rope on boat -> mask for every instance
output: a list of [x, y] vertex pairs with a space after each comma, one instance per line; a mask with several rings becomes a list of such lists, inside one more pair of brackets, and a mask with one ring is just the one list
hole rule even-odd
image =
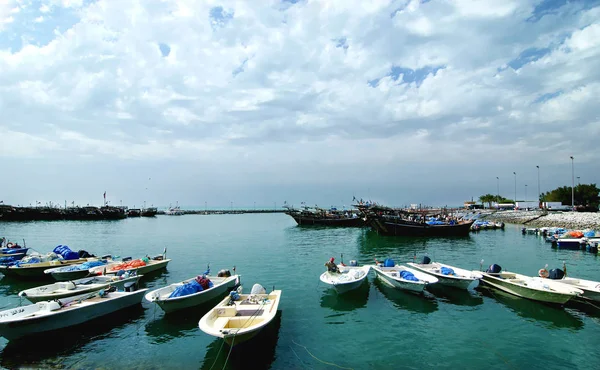
[[322, 363], [327, 365], [336, 367], [342, 369], [351, 370], [355, 370], [352, 368], [348, 367], [344, 367], [331, 362], [328, 362], [320, 359], [310, 352], [307, 347], [299, 344], [292, 339], [291, 341], [295, 344], [305, 349], [308, 354], [316, 360]]

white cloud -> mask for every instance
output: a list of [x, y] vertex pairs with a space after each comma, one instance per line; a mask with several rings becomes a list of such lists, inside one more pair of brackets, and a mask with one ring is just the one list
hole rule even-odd
[[[281, 181], [280, 173], [293, 183], [302, 171], [347, 179], [357, 171], [387, 173], [401, 162], [405, 172], [433, 169], [440, 159], [489, 166], [485, 153], [494, 158], [498, 165], [517, 166], [526, 160], [560, 162], [571, 139], [557, 139], [556, 131], [582, 132], [596, 128], [600, 111], [595, 102], [600, 91], [599, 7], [565, 4], [559, 10], [531, 16], [541, 1], [416, 1], [370, 1], [326, 0], [283, 4], [276, 0], [251, 3], [244, 1], [198, 1], [91, 2], [55, 0], [43, 3], [37, 12], [17, 21], [47, 27], [59, 7], [78, 20], [68, 29], [56, 27], [54, 39], [36, 43], [36, 33], [13, 34], [15, 40], [31, 40], [18, 47], [0, 49], [0, 129], [23, 142], [22, 149], [1, 156], [51, 158], [82, 157], [108, 163], [125, 159], [148, 164], [166, 157], [174, 164], [193, 160], [198, 167], [213, 172], [215, 165], [233, 173], [261, 172], [261, 180]], [[15, 22], [15, 3], [0, 3], [0, 32], [8, 33], [8, 18]], [[594, 144], [589, 135], [583, 134], [581, 148]], [[403, 181], [398, 169], [389, 181]]]

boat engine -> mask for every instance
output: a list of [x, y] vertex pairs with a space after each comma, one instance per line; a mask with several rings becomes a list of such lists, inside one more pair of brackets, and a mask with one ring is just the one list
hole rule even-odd
[[429, 264], [431, 263], [431, 259], [427, 256], [424, 256], [422, 262], [422, 264]]
[[128, 292], [132, 292], [136, 290], [136, 282], [134, 281], [130, 282], [128, 282], [124, 284], [123, 289], [124, 287], [124, 291]]
[[230, 271], [227, 269], [223, 269], [219, 271], [217, 275], [219, 277], [230, 277], [231, 275]]

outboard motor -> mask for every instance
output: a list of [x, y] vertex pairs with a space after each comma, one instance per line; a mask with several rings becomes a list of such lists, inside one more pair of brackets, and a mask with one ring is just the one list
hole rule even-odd
[[563, 270], [556, 268], [558, 269], [551, 269], [549, 272], [548, 279], [557, 280], [559, 280], [563, 278], [565, 274]]
[[524, 226], [521, 231], [524, 236], [526, 233], [526, 229]]
[[358, 266], [358, 262], [356, 260], [352, 260], [349, 262], [349, 266]]
[[386, 258], [383, 265], [385, 266], [383, 267], [393, 267], [395, 266], [395, 262], [391, 259], [390, 258]]
[[501, 266], [500, 266], [496, 264], [493, 264], [489, 266], [489, 268], [484, 272], [489, 273], [493, 273], [497, 274], [501, 272], [502, 269]]
[[132, 292], [136, 290], [136, 283], [135, 281], [131, 281], [124, 284], [124, 291], [128, 292]]
[[223, 269], [219, 271], [217, 275], [219, 277], [230, 277], [231, 275], [230, 271], [227, 269]]
[[125, 262], [133, 260], [131, 259], [133, 258], [129, 256], [129, 257], [122, 258], [122, 260], [120, 261]]
[[427, 256], [424, 256], [421, 263], [424, 264], [429, 264], [431, 263], [431, 259]]

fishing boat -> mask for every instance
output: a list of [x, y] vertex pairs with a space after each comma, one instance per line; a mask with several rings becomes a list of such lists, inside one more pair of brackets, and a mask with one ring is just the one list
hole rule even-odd
[[348, 210], [344, 209], [340, 210], [334, 207], [327, 209], [316, 207], [312, 207], [304, 206], [300, 209], [294, 208], [286, 204], [284, 207], [286, 209], [285, 213], [294, 219], [299, 226], [315, 226], [338, 227], [362, 227], [366, 226], [365, 220], [361, 216], [359, 211], [354, 209]]
[[232, 275], [228, 270], [221, 270], [217, 276], [204, 275], [187, 279], [147, 293], [144, 298], [150, 302], [154, 302], [163, 309], [166, 313], [170, 313], [179, 310], [201, 305], [234, 289], [240, 284], [240, 275]]
[[566, 270], [556, 269], [549, 270], [548, 272], [547, 267], [539, 270], [538, 274], [541, 278], [548, 279], [561, 283], [566, 284], [583, 291], [583, 293], [578, 297], [581, 298], [600, 302], [600, 282], [564, 276]]
[[472, 282], [482, 277], [481, 273], [467, 270], [453, 266], [436, 262], [431, 262], [427, 256], [423, 261], [423, 263], [407, 263], [408, 266], [437, 278], [439, 283], [444, 286], [453, 287], [460, 289], [466, 289], [470, 286]]
[[254, 337], [262, 329], [270, 323], [276, 315], [282, 292], [281, 290], [274, 290], [267, 294], [264, 288], [258, 284], [255, 283], [250, 294], [241, 294], [241, 286], [237, 291], [233, 291], [218, 304], [201, 318], [198, 325], [200, 329], [207, 334], [223, 339], [228, 345], [233, 346], [247, 341]]
[[337, 265], [339, 272], [327, 271], [320, 275], [320, 281], [332, 287], [340, 294], [356, 289], [366, 280], [371, 267], [369, 265], [359, 266], [352, 260], [349, 267], [341, 264]]
[[141, 212], [141, 216], [144, 217], [155, 217], [158, 211], [159, 210], [155, 207], [150, 207], [148, 208], [143, 208]]
[[532, 277], [510, 272], [501, 272], [500, 266], [496, 265], [491, 265], [486, 272], [482, 272], [482, 282], [495, 288], [520, 297], [547, 303], [560, 304], [564, 304], [573, 298], [583, 294], [582, 290], [556, 281], [539, 277]]
[[142, 275], [132, 274], [127, 273], [121, 276], [110, 275], [89, 277], [66, 282], [58, 282], [21, 291], [18, 295], [25, 298], [34, 303], [47, 300], [60, 299], [72, 296], [98, 291], [113, 286], [120, 290], [124, 290], [125, 284], [132, 282], [137, 284]]
[[168, 263], [172, 260], [166, 258], [166, 248], [162, 255], [151, 257], [145, 257], [141, 259], [110, 263], [105, 266], [100, 266], [89, 269], [90, 274], [116, 274], [122, 271], [127, 272], [136, 271], [138, 275], [146, 275], [153, 272], [167, 267]]
[[93, 259], [80, 264], [69, 265], [67, 266], [56, 267], [44, 270], [44, 274], [49, 275], [56, 281], [68, 281], [82, 278], [86, 277], [90, 275], [90, 269], [100, 266], [106, 266], [109, 262], [113, 262], [111, 256], [104, 256], [99, 259]]
[[396, 265], [394, 261], [388, 258], [382, 263], [378, 263], [376, 260], [376, 265], [372, 266], [373, 269], [376, 273], [376, 277], [382, 282], [394, 288], [400, 289], [412, 292], [421, 293], [428, 284], [433, 284], [438, 282], [437, 278], [428, 274], [400, 265]]
[[16, 257], [18, 256], [23, 257], [27, 252], [29, 248], [3, 248], [1, 249], [0, 250], [0, 258], [5, 257]]
[[9, 340], [13, 340], [34, 335], [41, 334], [81, 324], [93, 319], [97, 318], [140, 303], [147, 289], [142, 289], [135, 291], [116, 291], [114, 288], [50, 301], [43, 301], [2, 311], [0, 311], [0, 335]]
[[46, 279], [50, 278], [50, 275], [46, 275], [44, 271], [50, 268], [79, 264], [86, 262], [91, 259], [85, 258], [78, 258], [80, 259], [69, 260], [55, 259], [57, 260], [33, 263], [26, 263], [9, 266], [0, 266], [0, 272], [6, 276], [12, 276], [25, 279]]

